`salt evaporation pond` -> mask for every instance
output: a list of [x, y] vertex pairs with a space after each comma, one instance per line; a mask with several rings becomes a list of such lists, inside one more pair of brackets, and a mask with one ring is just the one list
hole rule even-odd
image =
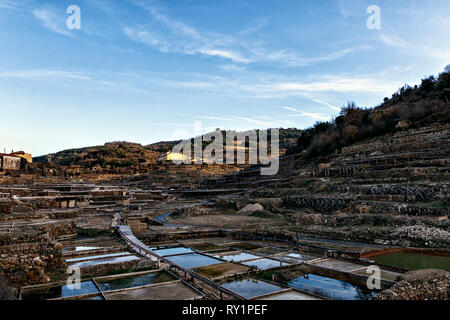
[[63, 285], [61, 288], [61, 297], [68, 297], [86, 294], [96, 293], [100, 292], [92, 281], [86, 281], [80, 283], [80, 287], [81, 288], [77, 289], [75, 284], [73, 285]]
[[239, 280], [228, 283], [221, 284], [221, 286], [234, 292], [243, 297], [248, 299], [254, 297], [274, 292], [282, 290], [283, 288], [260, 280], [254, 279], [242, 279], [244, 280]]
[[294, 279], [289, 282], [288, 286], [304, 291], [325, 297], [336, 300], [365, 300], [370, 299], [373, 295], [373, 293], [365, 293], [358, 287], [346, 282], [334, 279], [313, 274], [308, 274]]
[[392, 266], [410, 270], [426, 269], [431, 268], [442, 269], [450, 272], [450, 257], [441, 256], [415, 253], [404, 252], [402, 253], [391, 253], [377, 256], [372, 258], [376, 263], [378, 263]]
[[120, 256], [129, 255], [131, 254], [128, 252], [118, 252], [120, 253], [115, 253], [99, 255], [82, 257], [66, 259], [66, 262], [73, 262], [90, 260], [103, 258]]
[[232, 261], [241, 261], [255, 259], [260, 258], [260, 257], [255, 255], [243, 252], [241, 253], [229, 254], [221, 256], [219, 255], [215, 255], [215, 257], [225, 259], [223, 260]]
[[223, 262], [214, 258], [203, 255], [196, 253], [195, 254], [191, 254], [172, 256], [166, 258], [166, 259], [184, 267], [189, 269], [203, 266], [221, 263]]
[[101, 249], [104, 247], [88, 246], [76, 246], [74, 247], [63, 248], [62, 251], [63, 252], [75, 252], [88, 251]]
[[115, 263], [125, 262], [132, 261], [140, 259], [140, 258], [136, 256], [130, 255], [131, 256], [117, 257], [112, 258], [84, 261], [77, 262], [73, 264], [70, 264], [70, 266], [83, 267], [87, 267], [104, 264]]
[[263, 259], [255, 260], [246, 262], [242, 262], [242, 264], [249, 266], [254, 266], [261, 270], [263, 270], [285, 266], [289, 265], [290, 264], [283, 262], [279, 262], [281, 261], [265, 258]]
[[172, 281], [176, 279], [165, 271], [157, 272], [140, 275], [124, 277], [119, 278], [102, 282], [97, 282], [102, 291], [107, 291], [137, 287], [153, 284]]
[[186, 247], [175, 247], [173, 248], [152, 249], [155, 253], [161, 256], [167, 256], [181, 254], [189, 253], [193, 253], [195, 251], [191, 249]]

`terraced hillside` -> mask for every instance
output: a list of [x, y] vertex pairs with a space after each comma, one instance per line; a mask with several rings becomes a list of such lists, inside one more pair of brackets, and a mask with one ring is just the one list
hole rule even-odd
[[[313, 237], [381, 244], [428, 247], [446, 247], [450, 245], [449, 199], [448, 195], [450, 178], [450, 124], [434, 124], [418, 129], [413, 129], [385, 135], [346, 147], [326, 157], [307, 158], [302, 155], [287, 156], [281, 159], [279, 175], [268, 178], [260, 176], [259, 168], [251, 167], [237, 173], [206, 182], [203, 186], [205, 190], [219, 188], [240, 189], [242, 193], [216, 199], [216, 206], [204, 209], [215, 215], [216, 223], [226, 223], [227, 219], [221, 219], [220, 214], [234, 220], [234, 225], [261, 233], [283, 235], [288, 238], [294, 236]], [[193, 211], [173, 219], [194, 224], [212, 223], [203, 216]], [[258, 212], [236, 212], [248, 203], [260, 203], [265, 209]], [[247, 219], [249, 215], [260, 218], [258, 224]]]

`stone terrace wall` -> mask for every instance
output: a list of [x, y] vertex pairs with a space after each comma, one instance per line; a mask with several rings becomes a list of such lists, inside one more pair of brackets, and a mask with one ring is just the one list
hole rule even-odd
[[134, 272], [146, 270], [151, 269], [156, 269], [157, 266], [149, 259], [141, 259], [143, 260], [126, 261], [128, 262], [106, 264], [98, 265], [90, 267], [86, 267], [81, 269], [81, 278], [87, 278], [97, 276], [109, 275], [115, 273], [123, 272], [125, 270]]
[[14, 229], [14, 232], [4, 234], [0, 234], [0, 246], [44, 241], [51, 238], [57, 238], [61, 236], [67, 235], [71, 235], [76, 233], [76, 227], [75, 222], [66, 223], [62, 222], [60, 223], [56, 223], [40, 226], [42, 227], [31, 227], [27, 228], [21, 227]]
[[65, 267], [65, 263], [62, 257], [62, 245], [56, 242], [44, 241], [35, 243], [19, 244], [0, 247], [0, 272], [16, 286], [22, 286], [46, 283], [50, 281], [50, 277], [45, 273], [51, 270], [61, 269]]
[[377, 300], [448, 300], [450, 295], [450, 273], [444, 270], [432, 269], [426, 269], [422, 270], [418, 270], [409, 272], [401, 276], [401, 281], [395, 284], [392, 288], [382, 291], [379, 295], [374, 298]]
[[50, 281], [49, 273], [58, 273], [63, 272], [66, 266], [62, 256], [62, 245], [51, 239], [54, 239], [64, 235], [76, 233], [75, 224], [73, 223], [58, 223], [40, 226], [41, 227], [20, 227], [14, 232], [0, 235], [0, 274], [4, 275], [14, 286], [22, 286], [46, 283]]

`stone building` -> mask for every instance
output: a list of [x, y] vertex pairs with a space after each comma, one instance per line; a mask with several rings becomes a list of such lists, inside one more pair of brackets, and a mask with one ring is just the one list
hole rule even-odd
[[185, 161], [187, 158], [184, 154], [180, 153], [168, 152], [162, 156], [157, 160], [159, 161]]
[[9, 170], [13, 171], [18, 170], [25, 169], [29, 163], [32, 163], [32, 155], [24, 152], [23, 151], [19, 151], [17, 152], [13, 152], [10, 154], [0, 153], [0, 171], [5, 171]]
[[26, 160], [28, 164], [29, 163], [32, 163], [32, 159], [33, 159], [31, 154], [27, 153], [26, 153], [23, 151], [19, 151], [15, 152], [12, 152], [11, 155], [20, 157]]

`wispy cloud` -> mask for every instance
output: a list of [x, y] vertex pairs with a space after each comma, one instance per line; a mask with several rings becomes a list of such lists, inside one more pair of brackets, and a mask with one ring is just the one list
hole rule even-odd
[[286, 110], [294, 112], [295, 113], [289, 116], [296, 117], [306, 117], [311, 118], [317, 120], [327, 121], [330, 120], [330, 117], [326, 115], [321, 113], [317, 113], [305, 112], [301, 110], [299, 110], [295, 108], [286, 106], [282, 106], [281, 108]]
[[[238, 99], [305, 99], [315, 102], [313, 106], [322, 105], [336, 113], [341, 109], [334, 104], [341, 99], [343, 103], [349, 99], [356, 99], [361, 93], [365, 96], [384, 96], [393, 92], [399, 87], [404, 84], [404, 80], [396, 81], [399, 77], [389, 78], [392, 74], [380, 72], [376, 74], [356, 75], [345, 74], [310, 76], [302, 81], [297, 77], [278, 75], [262, 72], [242, 73], [237, 78], [235, 74], [217, 76], [209, 74], [187, 73], [181, 75], [177, 73], [158, 73], [142, 71], [138, 72], [100, 72], [81, 70], [31, 69], [29, 70], [16, 70], [0, 72], [0, 78], [13, 78], [38, 81], [43, 80], [52, 81], [56, 79], [68, 81], [77, 80], [91, 80], [89, 88], [104, 91], [108, 89], [148, 94], [157, 91], [163, 92], [167, 89], [185, 90], [186, 93], [199, 92], [204, 95], [209, 94], [215, 97], [232, 97]], [[249, 123], [252, 118], [224, 117], [224, 119], [214, 119], [231, 122], [242, 121]], [[264, 125], [268, 121], [257, 118], [253, 123]], [[321, 114], [310, 114], [316, 116]]]
[[380, 78], [368, 76], [332, 75], [322, 75], [319, 80], [314, 80], [307, 82], [294, 81], [290, 82], [276, 82], [261, 84], [257, 84], [246, 86], [242, 89], [255, 92], [263, 92], [267, 93], [272, 92], [296, 92], [300, 93], [323, 92], [338, 92], [342, 93], [355, 92], [363, 92], [384, 93], [396, 90], [401, 83], [398, 84], [392, 81], [386, 81]]
[[270, 61], [279, 62], [286, 65], [293, 66], [306, 66], [315, 63], [335, 60], [343, 57], [349, 54], [354, 52], [367, 50], [372, 47], [365, 45], [356, 46], [340, 50], [323, 55], [315, 57], [306, 58], [301, 56], [296, 53], [286, 49], [271, 53], [266, 54], [265, 57]]
[[351, 12], [348, 8], [348, 1], [346, 0], [338, 0], [337, 3], [337, 10], [344, 20], [346, 20], [351, 17], [352, 13]]
[[294, 127], [294, 122], [290, 120], [284, 119], [277, 119], [271, 116], [270, 120], [264, 121], [259, 119], [265, 119], [268, 117], [262, 116], [247, 117], [235, 116], [216, 116], [202, 115], [195, 118], [206, 120], [211, 120], [216, 121], [216, 126], [207, 128], [214, 130], [218, 125], [223, 126], [228, 126], [225, 124], [229, 123], [228, 127], [232, 128], [234, 130], [242, 131], [257, 127], [258, 128], [264, 128], [287, 127]]
[[[198, 38], [197, 33], [193, 31], [189, 32], [185, 27], [179, 27], [184, 31], [180, 34], [188, 35], [189, 39], [170, 39], [156, 31], [149, 31], [131, 27], [126, 27], [123, 29], [126, 36], [136, 42], [140, 42], [150, 47], [152, 47], [164, 53], [179, 53], [187, 55], [200, 55], [212, 57], [218, 57], [230, 60], [236, 63], [249, 63], [250, 60], [241, 55], [239, 52], [226, 48], [222, 48], [218, 47], [204, 39]], [[191, 36], [195, 34], [195, 38]]]
[[225, 64], [220, 66], [221, 69], [227, 71], [244, 71], [245, 69], [245, 67], [236, 65], [234, 64]]
[[142, 27], [126, 27], [122, 30], [131, 40], [143, 43], [160, 51], [166, 53], [180, 53], [188, 55], [200, 55], [212, 57], [218, 57], [230, 60], [237, 63], [249, 63], [248, 59], [244, 57], [241, 53], [231, 48], [230, 43], [234, 42], [233, 38], [222, 35], [205, 32], [201, 33], [194, 28], [180, 21], [175, 20], [162, 13], [157, 9], [144, 3], [138, 2], [137, 4], [148, 12], [151, 16], [154, 22], [159, 28], [149, 30]]
[[266, 18], [260, 18], [251, 22], [247, 27], [237, 33], [240, 35], [245, 36], [251, 36], [257, 34], [260, 30], [269, 25], [269, 20]]
[[9, 0], [0, 0], [0, 9], [17, 9], [20, 5], [21, 4], [17, 1]]
[[135, 42], [139, 42], [165, 53], [174, 53], [212, 57], [217, 57], [231, 61], [238, 64], [261, 63], [276, 63], [281, 65], [294, 66], [298, 67], [342, 58], [348, 54], [369, 49], [369, 46], [361, 45], [338, 50], [313, 57], [305, 57], [292, 50], [287, 48], [276, 50], [265, 48], [263, 41], [255, 41], [251, 36], [269, 23], [264, 19], [232, 36], [210, 32], [202, 32], [191, 26], [171, 18], [154, 7], [139, 2], [138, 5], [145, 9], [152, 17], [153, 28], [141, 26], [124, 26], [123, 31], [127, 37]]
[[258, 120], [253, 118], [243, 117], [234, 116], [230, 117], [212, 116], [198, 116], [197, 118], [201, 119], [210, 120], [215, 120], [229, 122], [245, 122], [259, 125], [266, 126], [271, 124], [271, 122], [267, 122]]
[[3, 9], [11, 10], [12, 9], [18, 9], [21, 5], [21, 3], [17, 1], [11, 0], [0, 0], [0, 10]]
[[45, 78], [52, 78], [54, 79], [63, 78], [81, 80], [90, 80], [92, 79], [88, 76], [78, 72], [66, 71], [51, 70], [37, 69], [31, 70], [20, 70], [14, 71], [0, 72], [0, 77], [9, 78], [16, 78], [33, 80], [37, 80]]
[[378, 39], [383, 43], [386, 45], [391, 46], [397, 47], [404, 48], [408, 46], [408, 44], [404, 39], [394, 35], [389, 35], [385, 33], [383, 33], [379, 35]]
[[49, 8], [42, 8], [38, 9], [34, 9], [32, 12], [35, 18], [39, 20], [45, 28], [62, 35], [73, 37], [73, 35], [66, 27], [66, 22], [64, 18], [65, 16], [57, 13], [55, 9]]
[[326, 106], [336, 111], [341, 111], [341, 108], [335, 106], [323, 101], [316, 99], [310, 98], [308, 98], [312, 101]]
[[248, 59], [243, 57], [240, 53], [229, 50], [219, 49], [200, 49], [196, 52], [206, 55], [211, 56], [215, 56], [231, 60], [238, 63], [248, 63], [251, 61]]

